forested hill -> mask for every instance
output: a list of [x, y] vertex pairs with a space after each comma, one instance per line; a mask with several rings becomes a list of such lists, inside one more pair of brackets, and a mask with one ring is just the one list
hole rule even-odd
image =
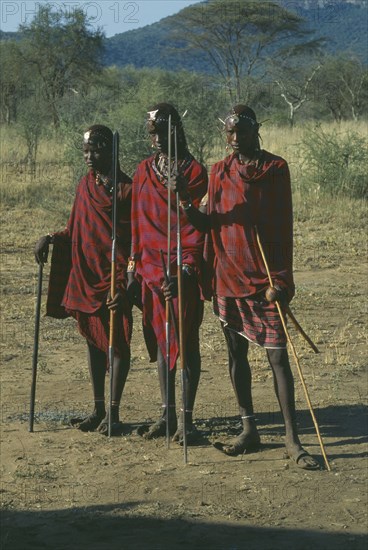
[[[118, 34], [106, 40], [105, 64], [121, 66], [131, 64], [138, 68], [143, 67], [156, 67], [173, 70], [185, 69], [208, 73], [211, 69], [202, 55], [198, 53], [187, 56], [180, 52], [173, 52], [172, 48], [173, 44], [169, 38], [171, 22], [175, 20], [180, 23], [180, 13], [163, 19], [156, 23], [139, 29]], [[326, 46], [327, 52], [333, 54], [348, 52], [358, 56], [363, 62], [367, 64], [367, 31], [368, 13], [366, 0], [321, 2], [317, 0], [301, 0], [295, 1], [279, 0], [279, 4], [305, 18], [309, 28], [315, 30], [315, 37], [324, 37], [328, 39]]]
[[[121, 66], [132, 65], [137, 68], [148, 67], [153, 67], [176, 71], [181, 69], [185, 69], [204, 73], [213, 71], [202, 54], [192, 52], [189, 56], [181, 50], [176, 50], [171, 37], [172, 22], [180, 23], [181, 11], [156, 23], [134, 30], [118, 34], [105, 40], [104, 64], [108, 66], [112, 65]], [[294, 12], [306, 20], [308, 28], [314, 31], [314, 36], [327, 38], [326, 52], [332, 54], [345, 53], [352, 54], [360, 59], [363, 63], [367, 64], [367, 40], [366, 35], [368, 23], [367, 0], [274, 0], [287, 9]], [[22, 35], [18, 33], [0, 31], [0, 40], [20, 39]]]

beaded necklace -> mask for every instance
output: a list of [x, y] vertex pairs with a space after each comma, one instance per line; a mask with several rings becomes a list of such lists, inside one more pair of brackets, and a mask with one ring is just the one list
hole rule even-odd
[[[168, 172], [168, 157], [160, 153], [155, 156], [152, 163], [152, 167], [156, 175], [161, 183], [167, 188]], [[184, 172], [191, 163], [193, 158], [191, 154], [187, 153], [186, 157], [182, 160], [178, 161], [178, 172]], [[175, 169], [175, 159], [173, 159], [171, 163], [171, 174], [174, 175]]]
[[95, 180], [96, 185], [103, 185], [108, 192], [112, 194], [113, 188], [113, 184], [112, 179], [107, 176], [102, 175], [102, 174], [97, 171], [96, 170], [95, 177], [96, 182]]

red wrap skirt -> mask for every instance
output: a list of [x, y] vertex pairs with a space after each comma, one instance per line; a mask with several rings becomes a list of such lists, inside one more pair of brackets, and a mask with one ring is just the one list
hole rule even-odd
[[250, 341], [262, 347], [270, 349], [276, 349], [285, 348], [287, 342], [284, 330], [275, 304], [261, 299], [253, 299], [246, 297], [234, 298], [236, 297], [223, 297], [215, 295], [213, 299], [213, 310], [225, 327], [238, 333]]

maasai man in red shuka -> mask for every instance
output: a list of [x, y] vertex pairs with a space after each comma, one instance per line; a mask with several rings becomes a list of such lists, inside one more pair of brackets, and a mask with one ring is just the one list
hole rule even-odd
[[[251, 391], [251, 372], [247, 357], [249, 342], [253, 342], [265, 348], [274, 377], [275, 390], [285, 422], [287, 454], [303, 469], [318, 469], [318, 462], [303, 449], [297, 434], [293, 378], [289, 363], [285, 336], [274, 300], [286, 303], [295, 295], [292, 268], [292, 206], [289, 170], [285, 160], [260, 148], [258, 131], [260, 126], [252, 109], [244, 105], [236, 105], [225, 119], [226, 142], [233, 148], [233, 153], [213, 166], [210, 178], [208, 194], [198, 211], [187, 193], [185, 179], [177, 179], [177, 187], [188, 218], [199, 229], [207, 232], [205, 256], [212, 270], [214, 312], [219, 317], [228, 347], [230, 376], [238, 403], [244, 431], [229, 445], [219, 444], [215, 445], [230, 456], [258, 450], [260, 439], [256, 426]], [[274, 286], [270, 287], [266, 271], [256, 239], [256, 227], [265, 250]]]
[[117, 241], [116, 264], [117, 292], [113, 298], [109, 294], [111, 279], [112, 213], [112, 131], [104, 125], [93, 125], [84, 133], [83, 146], [84, 159], [89, 169], [88, 174], [81, 179], [77, 187], [75, 200], [67, 226], [64, 230], [41, 238], [36, 245], [35, 256], [38, 263], [47, 261], [49, 243], [54, 244], [48, 293], [47, 315], [59, 318], [72, 316], [77, 320], [79, 331], [87, 340], [90, 375], [93, 389], [94, 407], [92, 414], [83, 419], [72, 419], [72, 424], [84, 431], [98, 431], [106, 436], [108, 429], [108, 416], [105, 409], [105, 378], [108, 360], [110, 309], [116, 314], [115, 351], [112, 386], [112, 436], [122, 432], [119, 420], [119, 405], [130, 365], [130, 341], [132, 329], [131, 307], [126, 291], [126, 267], [131, 245], [130, 211], [131, 207], [131, 179], [119, 169], [117, 213]]
[[[204, 167], [195, 160], [188, 150], [180, 116], [173, 106], [165, 103], [160, 103], [151, 108], [148, 114], [147, 128], [153, 145], [158, 153], [140, 163], [133, 178], [132, 217], [132, 256], [128, 272], [128, 292], [135, 294], [139, 300], [140, 291], [143, 308], [143, 321], [148, 349], [150, 350], [151, 361], [157, 360], [162, 402], [162, 417], [144, 434], [148, 439], [166, 435], [166, 418], [169, 422], [169, 431], [175, 441], [182, 442], [183, 436], [182, 421], [178, 426], [175, 405], [175, 364], [178, 357], [179, 349], [172, 322], [170, 338], [170, 364], [168, 396], [168, 404], [166, 392], [166, 337], [165, 330], [166, 316], [165, 298], [162, 292], [162, 287], [164, 276], [160, 250], [163, 250], [166, 267], [168, 260], [168, 192], [171, 193], [170, 223], [171, 231], [170, 258], [171, 274], [176, 278], [177, 268], [177, 245], [176, 232], [177, 226], [176, 195], [167, 189], [168, 175], [168, 122], [171, 114], [172, 134], [172, 157], [175, 149], [174, 128], [176, 126], [177, 142], [178, 172], [184, 175], [188, 182], [188, 191], [194, 203], [198, 205], [207, 191], [207, 173]], [[180, 216], [182, 251], [184, 295], [184, 333], [187, 380], [187, 401], [185, 405], [186, 429], [189, 443], [194, 440], [196, 433], [192, 420], [192, 414], [200, 373], [199, 329], [203, 316], [203, 295], [202, 273], [204, 234], [195, 229], [188, 221], [182, 211]], [[173, 289], [176, 320], [178, 315], [177, 290]], [[174, 174], [174, 158], [172, 158], [171, 174]]]

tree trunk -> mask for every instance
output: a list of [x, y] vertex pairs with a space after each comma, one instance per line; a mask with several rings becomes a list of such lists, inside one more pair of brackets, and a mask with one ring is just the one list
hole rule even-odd
[[294, 126], [294, 120], [295, 112], [294, 105], [291, 103], [289, 103], [289, 122], [290, 128], [293, 128]]

